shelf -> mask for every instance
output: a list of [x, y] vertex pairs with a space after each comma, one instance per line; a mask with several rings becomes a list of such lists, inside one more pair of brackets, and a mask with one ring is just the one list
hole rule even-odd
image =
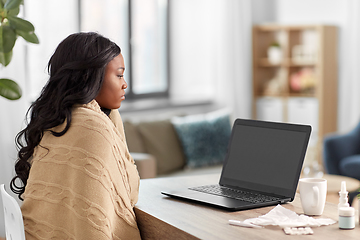
[[313, 30], [317, 30], [317, 29], [322, 27], [322, 25], [294, 25], [288, 26], [290, 25], [281, 25], [274, 23], [268, 23], [270, 24], [266, 24], [258, 25], [257, 27], [258, 29], [265, 32], [268, 31], [268, 32], [279, 31], [283, 30], [284, 31], [296, 31]]
[[299, 67], [308, 66], [313, 67], [317, 65], [317, 63], [313, 61], [305, 61], [299, 62], [289, 61], [288, 66], [291, 67]]
[[303, 67], [307, 66], [314, 67], [316, 64], [317, 63], [312, 61], [296, 62], [290, 59], [285, 59], [281, 62], [276, 64], [271, 63], [268, 59], [269, 58], [261, 58], [260, 60], [259, 58], [258, 66], [261, 67]]
[[290, 96], [286, 93], [274, 94], [260, 93], [256, 95], [257, 98], [266, 97], [273, 97], [284, 98]]
[[255, 96], [258, 98], [263, 97], [277, 97], [281, 98], [296, 97], [316, 97], [315, 93], [287, 93], [271, 94], [263, 93], [259, 93]]
[[291, 93], [287, 96], [292, 97], [316, 97], [315, 93]]
[[281, 63], [275, 64], [271, 63], [267, 58], [261, 58], [258, 63], [259, 66], [262, 67], [279, 67], [284, 65], [284, 62], [279, 62]]

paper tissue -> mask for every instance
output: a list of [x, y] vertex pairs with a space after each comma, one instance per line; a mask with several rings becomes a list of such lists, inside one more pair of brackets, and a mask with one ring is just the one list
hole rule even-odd
[[[268, 213], [259, 217], [255, 218], [247, 219], [243, 222], [231, 220], [229, 222], [230, 224], [250, 227], [257, 226], [257, 227], [262, 226], [269, 226], [267, 225], [279, 226], [283, 228], [292, 227], [304, 227], [308, 226], [312, 227], [326, 225], [331, 225], [337, 222], [333, 220], [328, 218], [315, 218], [304, 215], [299, 215], [292, 211], [281, 206], [282, 205], [278, 205]], [[238, 222], [238, 224], [235, 223]]]

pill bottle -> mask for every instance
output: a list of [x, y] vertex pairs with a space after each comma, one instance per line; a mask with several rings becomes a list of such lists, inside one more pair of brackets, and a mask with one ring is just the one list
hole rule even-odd
[[339, 210], [339, 222], [338, 222], [340, 230], [341, 229], [354, 229], [355, 227], [355, 209], [352, 207], [340, 207]]

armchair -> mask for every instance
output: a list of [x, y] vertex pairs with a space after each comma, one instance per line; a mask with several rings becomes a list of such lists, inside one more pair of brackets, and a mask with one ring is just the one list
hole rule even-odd
[[332, 174], [341, 175], [351, 177], [360, 180], [360, 122], [353, 130], [345, 134], [339, 135], [330, 135], [324, 138], [324, 144], [323, 151], [324, 161], [324, 166], [327, 173]]
[[[354, 129], [349, 132], [345, 134], [329, 135], [324, 138], [323, 153], [323, 164], [326, 172], [330, 174], [340, 175], [354, 178], [360, 180], [360, 122]], [[359, 191], [349, 192], [349, 203], [352, 204], [353, 200]]]

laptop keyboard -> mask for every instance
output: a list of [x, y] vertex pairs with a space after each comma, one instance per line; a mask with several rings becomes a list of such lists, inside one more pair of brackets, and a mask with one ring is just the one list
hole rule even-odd
[[193, 187], [188, 189], [192, 190], [217, 195], [231, 198], [249, 202], [254, 203], [272, 202], [273, 201], [280, 200], [280, 198], [265, 195], [257, 193], [254, 193], [236, 189], [232, 189], [218, 185], [205, 185], [207, 186]]

